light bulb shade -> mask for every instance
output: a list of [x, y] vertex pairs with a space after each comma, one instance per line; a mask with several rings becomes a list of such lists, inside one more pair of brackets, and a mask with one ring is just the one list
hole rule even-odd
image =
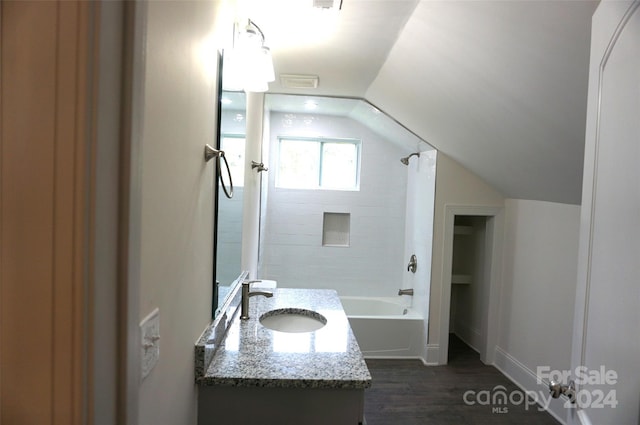
[[254, 79], [250, 79], [246, 81], [245, 82], [244, 87], [244, 91], [247, 92], [264, 92], [268, 91], [269, 87], [267, 82], [263, 80]]
[[[270, 49], [264, 45], [264, 37], [260, 31], [248, 25], [244, 30], [238, 32], [232, 55], [230, 55], [228, 76], [230, 81], [233, 81], [233, 85], [242, 87], [245, 91], [258, 92], [263, 92], [268, 90], [268, 83], [275, 80], [275, 76], [272, 57]], [[227, 75], [224, 76], [226, 81]]]
[[269, 49], [264, 47], [257, 48], [243, 49], [241, 56], [240, 64], [242, 74], [243, 86], [246, 91], [259, 92], [263, 92], [268, 90], [268, 82], [274, 81], [275, 77]]
[[223, 75], [222, 79], [223, 83], [223, 89], [229, 91], [239, 91], [243, 89], [244, 72], [240, 62], [239, 55], [236, 49], [224, 49]]
[[263, 45], [260, 52], [259, 71], [263, 79], [267, 82], [271, 82], [275, 81], [275, 76], [273, 62], [271, 52], [269, 48]]
[[252, 28], [249, 27], [241, 31], [239, 31], [236, 40], [236, 47], [241, 49], [246, 48], [252, 49], [253, 48], [258, 48], [262, 46], [263, 40], [259, 33]]

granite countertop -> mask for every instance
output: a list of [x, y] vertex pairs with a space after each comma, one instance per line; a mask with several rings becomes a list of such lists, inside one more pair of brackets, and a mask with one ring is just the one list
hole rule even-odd
[[[325, 290], [279, 288], [270, 290], [274, 293], [274, 297], [255, 296], [250, 299], [249, 320], [239, 320], [239, 312], [231, 323], [225, 338], [217, 349], [203, 376], [198, 379], [199, 385], [299, 388], [326, 388], [363, 389], [371, 386], [371, 377], [336, 291]], [[263, 326], [258, 320], [263, 313], [280, 308], [306, 309], [321, 313], [327, 320], [327, 325], [313, 332], [295, 333], [273, 331]]]

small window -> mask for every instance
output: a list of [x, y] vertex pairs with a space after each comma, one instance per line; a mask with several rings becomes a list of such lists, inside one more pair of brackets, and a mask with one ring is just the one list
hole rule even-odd
[[284, 188], [311, 189], [359, 190], [359, 164], [360, 142], [355, 140], [308, 139], [303, 138], [279, 138], [279, 156], [276, 186]]
[[222, 135], [220, 143], [221, 145], [220, 149], [225, 152], [225, 157], [228, 161], [234, 187], [244, 187], [245, 149], [245, 136], [227, 135]]

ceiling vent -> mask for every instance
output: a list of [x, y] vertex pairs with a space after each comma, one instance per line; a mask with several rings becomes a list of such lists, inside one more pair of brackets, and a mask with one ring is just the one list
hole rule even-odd
[[285, 74], [280, 74], [280, 83], [283, 88], [300, 89], [304, 89], [317, 88], [319, 84], [319, 77], [314, 75]]
[[342, 0], [313, 0], [313, 7], [315, 8], [326, 9], [335, 9], [340, 10], [342, 6]]

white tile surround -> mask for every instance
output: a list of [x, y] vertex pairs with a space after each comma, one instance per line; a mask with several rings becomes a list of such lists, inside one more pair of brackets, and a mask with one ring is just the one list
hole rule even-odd
[[[348, 118], [323, 116], [305, 125], [303, 116], [285, 119], [282, 113], [272, 113], [271, 118], [270, 157], [269, 192], [263, 238], [264, 255], [261, 261], [260, 277], [277, 280], [282, 287], [327, 288], [337, 289], [341, 295], [353, 295], [390, 296], [401, 285], [404, 267], [407, 168], [398, 161], [406, 153], [355, 121]], [[277, 136], [316, 136], [358, 139], [362, 141], [360, 191], [310, 191], [276, 188], [274, 184], [277, 165]], [[351, 214], [349, 246], [322, 246], [323, 215], [327, 212]]]

